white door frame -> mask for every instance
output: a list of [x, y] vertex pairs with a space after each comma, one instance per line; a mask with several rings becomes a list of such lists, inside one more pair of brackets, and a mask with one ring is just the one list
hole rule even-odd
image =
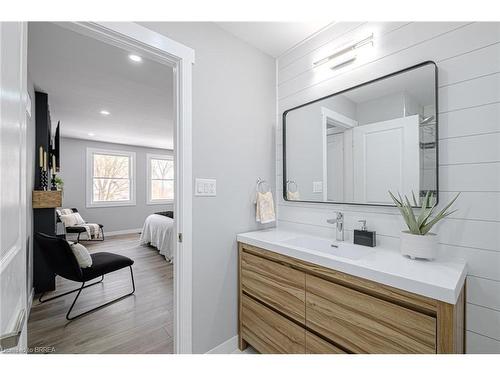
[[147, 28], [132, 22], [75, 22], [73, 23], [57, 23], [61, 26], [105, 42], [137, 53], [172, 67], [174, 72], [174, 129], [175, 147], [174, 151], [175, 173], [175, 219], [176, 225], [174, 238], [178, 238], [182, 233], [182, 242], [176, 241], [174, 253], [174, 353], [185, 354], [192, 353], [192, 66], [195, 60], [194, 50]]
[[[0, 94], [2, 98], [2, 105], [6, 103], [5, 107], [0, 108], [2, 127], [6, 129], [5, 133], [0, 132], [0, 147], [4, 146], [4, 142], [11, 142], [6, 147], [8, 152], [1, 154], [0, 158], [6, 157], [9, 171], [2, 170], [0, 177], [0, 191], [3, 199], [1, 203], [18, 209], [17, 223], [15, 217], [8, 218], [11, 224], [18, 224], [13, 235], [18, 235], [7, 243], [0, 242], [3, 247], [0, 257], [0, 287], [2, 291], [0, 298], [4, 298], [0, 303], [4, 305], [0, 312], [0, 336], [19, 333], [14, 340], [17, 345], [4, 349], [6, 352], [21, 353], [27, 351], [27, 324], [29, 291], [27, 291], [26, 273], [27, 239], [27, 165], [26, 141], [27, 123], [26, 109], [27, 97], [27, 24], [22, 22], [12, 22], [8, 24], [0, 21], [0, 60], [5, 59], [6, 63], [6, 68], [0, 76]], [[15, 170], [15, 180], [5, 180], [12, 177], [11, 170]], [[6, 140], [2, 139], [3, 134], [7, 135]], [[6, 32], [5, 40], [2, 34]], [[4, 47], [3, 42], [8, 42]]]
[[328, 171], [327, 164], [328, 160], [327, 155], [328, 153], [327, 149], [328, 133], [328, 120], [335, 122], [337, 125], [346, 129], [350, 129], [358, 126], [358, 122], [350, 118], [330, 109], [326, 107], [321, 107], [322, 123], [322, 135], [323, 157], [323, 201], [328, 201]]

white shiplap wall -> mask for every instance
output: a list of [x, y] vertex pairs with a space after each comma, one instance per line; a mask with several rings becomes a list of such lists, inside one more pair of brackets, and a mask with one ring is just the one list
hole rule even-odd
[[[332, 216], [334, 211], [341, 210], [346, 213], [346, 226], [349, 238], [359, 219], [367, 219], [369, 228], [377, 231], [379, 243], [398, 247], [398, 235], [404, 224], [395, 209], [389, 208], [285, 202], [282, 198], [282, 149], [281, 116], [284, 110], [427, 60], [436, 61], [439, 71], [439, 114], [440, 192], [441, 202], [446, 202], [458, 191], [463, 192], [457, 203], [458, 212], [438, 227], [442, 252], [464, 257], [468, 263], [466, 326], [466, 349], [468, 353], [500, 353], [500, 23], [336, 23], [319, 34], [313, 36], [278, 59], [278, 87], [277, 168], [278, 224], [323, 235], [332, 235], [334, 228], [324, 222]], [[375, 46], [370, 57], [352, 64], [349, 68], [330, 72], [328, 76], [316, 73], [311, 64], [344, 43], [370, 33], [375, 32]]]

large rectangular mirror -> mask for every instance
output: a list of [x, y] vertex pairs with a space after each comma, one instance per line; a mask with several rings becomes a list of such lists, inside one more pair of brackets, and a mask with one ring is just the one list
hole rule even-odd
[[411, 196], [413, 191], [418, 201], [429, 191], [437, 198], [438, 185], [437, 166], [437, 67], [432, 61], [418, 65], [288, 110], [283, 115], [283, 153], [284, 199], [291, 201], [297, 201], [375, 205], [394, 205], [387, 191]]

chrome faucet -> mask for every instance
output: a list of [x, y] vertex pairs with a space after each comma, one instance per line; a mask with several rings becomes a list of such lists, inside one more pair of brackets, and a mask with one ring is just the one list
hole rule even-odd
[[344, 215], [340, 212], [338, 212], [336, 218], [337, 219], [329, 219], [328, 218], [327, 223], [332, 224], [336, 224], [336, 240], [339, 241], [344, 241]]

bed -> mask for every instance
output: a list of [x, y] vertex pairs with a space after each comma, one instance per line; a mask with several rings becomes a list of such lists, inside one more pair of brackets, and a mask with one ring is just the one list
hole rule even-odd
[[171, 263], [173, 259], [174, 242], [173, 235], [174, 227], [173, 229], [174, 220], [170, 217], [160, 214], [152, 214], [147, 217], [144, 223], [140, 239], [140, 244], [148, 244], [158, 249], [160, 254], [164, 256]]

